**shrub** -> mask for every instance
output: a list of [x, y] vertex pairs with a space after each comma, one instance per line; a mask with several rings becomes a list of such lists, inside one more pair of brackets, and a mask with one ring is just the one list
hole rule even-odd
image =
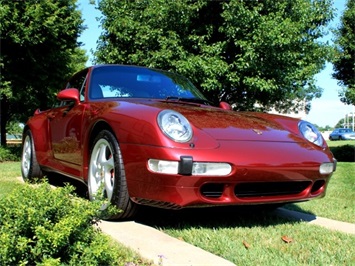
[[22, 147], [21, 145], [18, 145], [14, 146], [10, 146], [4, 147], [0, 146], [0, 162], [11, 161], [20, 161], [21, 159]]
[[0, 200], [0, 261], [5, 265], [120, 265], [118, 248], [112, 244], [109, 237], [101, 233], [97, 227], [92, 225], [98, 222], [101, 213], [99, 209], [101, 203], [78, 198], [72, 195], [74, 188], [70, 186], [54, 189], [47, 183], [33, 185], [25, 184], [17, 188], [10, 194]]
[[351, 145], [342, 145], [344, 146], [330, 147], [330, 148], [335, 158], [340, 162], [355, 162], [355, 146]]

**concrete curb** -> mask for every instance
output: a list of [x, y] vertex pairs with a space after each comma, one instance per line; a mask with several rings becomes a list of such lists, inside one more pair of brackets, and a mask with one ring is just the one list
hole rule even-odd
[[285, 209], [284, 208], [280, 208], [276, 210], [275, 211], [276, 214], [285, 218], [308, 222], [311, 224], [315, 224], [329, 229], [339, 231], [345, 233], [351, 234], [355, 234], [355, 224], [344, 222], [333, 220], [326, 218], [318, 217], [314, 215], [299, 212]]
[[109, 235], [114, 239], [124, 245], [134, 250], [144, 258], [150, 261], [153, 261], [155, 265], [172, 266], [182, 265], [185, 266], [218, 266], [231, 266], [236, 265], [231, 262], [185, 242], [169, 236], [162, 232], [151, 227], [134, 222], [117, 222], [101, 221], [98, 226], [105, 233]]

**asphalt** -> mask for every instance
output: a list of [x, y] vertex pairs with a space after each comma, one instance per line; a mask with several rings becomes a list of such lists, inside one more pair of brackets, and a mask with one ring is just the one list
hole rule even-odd
[[[143, 258], [153, 262], [154, 265], [175, 266], [181, 265], [186, 266], [225, 266], [236, 265], [225, 259], [208, 252], [176, 238], [167, 235], [161, 231], [151, 227], [133, 221], [127, 222], [118, 222], [100, 221], [99, 226], [103, 232], [109, 235], [114, 239], [135, 251]], [[355, 224], [337, 221], [312, 215], [280, 208], [274, 211], [278, 215], [290, 219], [308, 222], [311, 224], [322, 226], [329, 229], [338, 231], [349, 234], [355, 234]]]

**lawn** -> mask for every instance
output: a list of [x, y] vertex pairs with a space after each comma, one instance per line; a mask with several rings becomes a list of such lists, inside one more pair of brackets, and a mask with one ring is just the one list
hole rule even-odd
[[344, 140], [332, 141], [328, 140], [326, 141], [329, 147], [335, 147], [347, 145], [351, 145], [355, 147], [355, 140]]
[[[221, 208], [189, 209], [182, 211], [169, 211], [145, 208], [136, 221], [155, 227], [174, 237], [192, 244], [224, 258], [238, 265], [355, 265], [355, 255], [353, 251], [355, 240], [355, 235], [346, 234], [303, 222], [294, 221], [279, 217], [271, 212], [262, 212], [257, 210], [234, 208]], [[344, 163], [340, 162], [336, 172], [331, 179], [326, 197], [308, 202], [287, 205], [286, 207], [314, 214], [320, 216], [350, 222], [355, 224], [354, 216], [355, 210], [355, 174], [355, 163]], [[0, 198], [20, 184], [17, 178], [20, 174], [20, 163], [0, 163]]]
[[15, 187], [21, 184], [21, 183], [20, 179], [16, 178], [21, 176], [20, 167], [20, 163], [18, 162], [3, 162], [5, 163], [0, 163], [0, 198], [11, 192]]

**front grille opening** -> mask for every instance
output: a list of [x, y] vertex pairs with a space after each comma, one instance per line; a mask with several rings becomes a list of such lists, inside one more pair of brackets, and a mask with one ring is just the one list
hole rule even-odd
[[311, 191], [312, 194], [316, 193], [325, 185], [325, 181], [323, 180], [317, 180], [313, 185]]
[[241, 183], [236, 185], [234, 191], [235, 195], [240, 198], [255, 197], [265, 197], [269, 196], [288, 195], [293, 195], [298, 194], [305, 190], [311, 183], [311, 181], [303, 181], [301, 182], [263, 182], [245, 183]]
[[200, 190], [202, 195], [205, 197], [210, 198], [218, 198], [222, 196], [224, 188], [224, 184], [216, 183], [209, 183], [203, 185]]

